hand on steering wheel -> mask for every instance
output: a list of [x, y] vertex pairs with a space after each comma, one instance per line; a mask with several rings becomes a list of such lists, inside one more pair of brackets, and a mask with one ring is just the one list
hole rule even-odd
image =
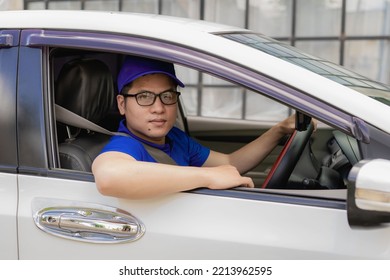
[[[286, 142], [282, 150], [270, 171], [261, 188], [283, 189], [287, 186], [288, 180], [292, 173], [300, 157], [314, 130], [313, 122], [311, 122], [311, 119], [307, 117], [303, 119], [308, 125], [306, 130], [299, 131], [295, 130], [290, 136]], [[296, 119], [297, 117], [297, 123], [296, 127], [298, 128], [298, 122], [302, 120], [302, 116], [297, 112]]]

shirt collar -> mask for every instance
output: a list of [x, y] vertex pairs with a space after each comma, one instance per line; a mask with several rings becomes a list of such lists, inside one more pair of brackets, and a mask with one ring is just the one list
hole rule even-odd
[[126, 120], [125, 119], [121, 121], [120, 122], [118, 132], [125, 133], [127, 134], [138, 141], [153, 147], [157, 148], [166, 152], [169, 154], [169, 153], [171, 149], [171, 145], [169, 137], [166, 137], [166, 143], [162, 145], [147, 141], [141, 138], [134, 134], [127, 128], [126, 124]]

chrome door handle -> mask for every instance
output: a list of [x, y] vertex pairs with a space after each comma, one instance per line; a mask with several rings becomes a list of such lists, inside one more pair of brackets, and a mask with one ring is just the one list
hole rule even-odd
[[37, 226], [44, 231], [54, 235], [66, 238], [89, 242], [102, 243], [114, 243], [138, 240], [145, 233], [145, 227], [139, 220], [130, 214], [122, 210], [112, 211], [90, 208], [66, 207], [52, 207], [45, 208], [35, 214], [34, 220]]

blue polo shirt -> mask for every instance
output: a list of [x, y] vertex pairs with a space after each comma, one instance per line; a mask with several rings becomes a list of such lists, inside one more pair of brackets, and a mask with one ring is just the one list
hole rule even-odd
[[151, 143], [140, 138], [135, 135], [128, 130], [125, 124], [125, 120], [121, 120], [119, 127], [118, 132], [125, 133], [132, 137], [121, 136], [117, 135], [112, 137], [107, 145], [103, 148], [102, 152], [114, 151], [121, 152], [128, 154], [139, 161], [156, 162], [156, 160], [151, 156], [149, 154], [140, 142], [141, 142], [159, 149], [166, 153], [181, 166], [194, 166], [201, 167], [207, 159], [210, 153], [210, 149], [207, 148], [198, 143], [191, 138], [183, 131], [175, 127], [172, 128], [167, 135], [167, 143], [162, 145]]

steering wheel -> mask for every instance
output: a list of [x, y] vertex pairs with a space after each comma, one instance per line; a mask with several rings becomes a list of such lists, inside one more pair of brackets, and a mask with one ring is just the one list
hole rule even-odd
[[282, 189], [287, 187], [288, 180], [292, 173], [300, 157], [314, 130], [313, 123], [309, 119], [309, 123], [306, 130], [298, 131], [297, 129], [290, 135], [277, 159], [272, 167], [263, 184], [262, 188]]

